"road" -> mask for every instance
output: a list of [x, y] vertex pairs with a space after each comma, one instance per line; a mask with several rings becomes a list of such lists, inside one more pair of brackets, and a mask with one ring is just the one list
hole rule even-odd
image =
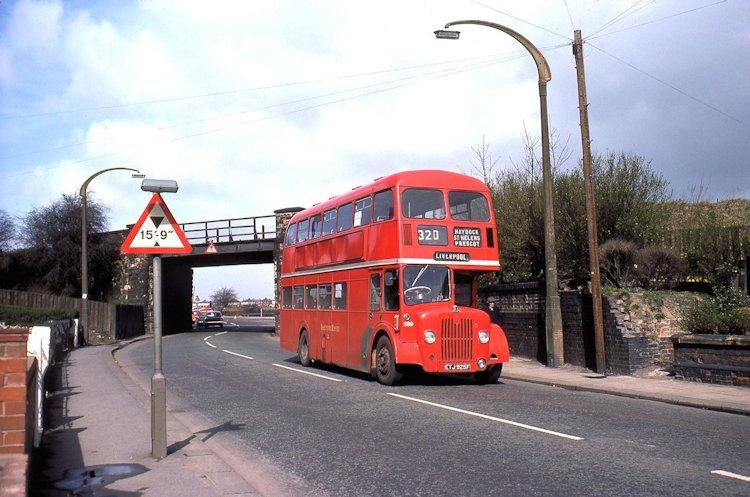
[[[291, 353], [279, 349], [272, 321], [255, 319], [231, 320], [225, 329], [193, 331], [164, 338], [164, 368], [170, 393], [170, 410], [194, 413], [230, 430], [222, 435], [235, 455], [252, 466], [256, 458], [273, 467], [274, 478], [285, 480], [289, 493], [327, 496], [481, 496], [580, 495], [615, 496], [693, 495], [750, 496], [750, 482], [730, 475], [750, 475], [750, 417], [506, 380], [496, 385], [478, 386], [459, 378], [414, 377], [397, 387], [384, 387], [364, 375], [333, 367], [302, 368]], [[122, 351], [146, 381], [152, 373], [153, 346], [150, 340], [128, 346]], [[711, 471], [729, 471], [729, 477]]]

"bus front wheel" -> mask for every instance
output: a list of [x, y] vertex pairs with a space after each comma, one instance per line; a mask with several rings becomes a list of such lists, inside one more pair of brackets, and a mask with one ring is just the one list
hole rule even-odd
[[300, 336], [297, 350], [298, 356], [299, 361], [301, 365], [306, 367], [310, 365], [311, 361], [309, 351], [309, 345], [308, 336], [306, 330], [303, 330]]
[[388, 337], [385, 335], [379, 338], [375, 351], [376, 358], [375, 362], [377, 379], [381, 384], [388, 385], [393, 385], [400, 381], [403, 375], [397, 369], [392, 346]]
[[491, 366], [484, 371], [480, 371], [474, 374], [474, 378], [476, 383], [481, 385], [488, 384], [497, 383], [501, 375], [502, 369], [502, 364], [498, 365]]

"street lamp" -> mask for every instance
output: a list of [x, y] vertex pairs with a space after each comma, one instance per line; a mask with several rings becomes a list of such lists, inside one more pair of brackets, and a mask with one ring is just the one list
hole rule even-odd
[[546, 316], [545, 320], [547, 353], [547, 366], [556, 367], [562, 366], [564, 360], [563, 351], [563, 337], [555, 246], [554, 221], [553, 207], [548, 116], [547, 109], [547, 83], [552, 79], [548, 63], [538, 48], [526, 38], [514, 30], [495, 23], [479, 20], [465, 20], [446, 23], [444, 30], [438, 30], [434, 32], [437, 39], [458, 39], [460, 32], [448, 30], [455, 25], [469, 24], [485, 26], [493, 28], [508, 34], [522, 44], [532, 56], [537, 66], [540, 103], [543, 175], [545, 216], [544, 220], [545, 236]]
[[[163, 325], [162, 302], [162, 263], [161, 256], [157, 254], [153, 258], [152, 264], [153, 272], [153, 285], [152, 289], [153, 303], [154, 366], [154, 371], [151, 381], [151, 428], [152, 456], [156, 459], [163, 459], [167, 454], [166, 395], [166, 379], [163, 373], [162, 360], [162, 329]], [[140, 190], [160, 195], [162, 193], [176, 193], [179, 187], [175, 180], [143, 179]]]
[[[137, 169], [125, 167], [114, 167], [101, 170], [93, 174], [85, 180], [80, 189], [80, 194], [82, 201], [81, 252], [81, 264], [82, 268], [81, 279], [81, 295], [82, 301], [80, 317], [80, 326], [83, 327], [84, 333], [88, 334], [88, 311], [87, 307], [88, 291], [88, 264], [87, 241], [87, 189], [90, 182], [98, 176], [106, 172], [116, 170], [125, 170], [133, 172], [132, 177], [137, 178], [141, 178], [145, 176]], [[78, 334], [76, 334], [76, 342]]]

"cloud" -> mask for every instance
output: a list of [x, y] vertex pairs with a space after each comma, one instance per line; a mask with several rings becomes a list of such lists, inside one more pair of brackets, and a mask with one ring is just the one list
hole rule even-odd
[[[182, 188], [167, 201], [180, 222], [267, 214], [279, 207], [308, 206], [394, 170], [435, 168], [468, 169], [472, 148], [485, 136], [502, 168], [518, 153], [522, 126], [536, 134], [540, 124], [535, 65], [515, 40], [492, 29], [462, 25], [460, 42], [436, 40], [431, 32], [453, 19], [476, 18], [505, 23], [542, 47], [567, 43], [553, 32], [573, 35], [563, 2], [534, 1], [486, 7], [468, 2], [434, 1], [361, 3], [344, 1], [214, 2], [172, 0], [124, 3], [114, 10], [103, 4], [19, 1], [14, 4], [0, 35], [1, 115], [14, 115], [105, 106], [111, 108], [38, 117], [0, 120], [0, 180], [15, 187], [0, 199], [0, 208], [18, 214], [79, 188], [85, 177], [102, 168], [123, 165], [140, 168], [153, 177], [177, 178]], [[749, 146], [745, 128], [589, 47], [586, 59], [593, 145], [596, 151], [621, 150], [643, 154], [680, 191], [705, 178], [713, 196], [747, 195]], [[750, 80], [738, 76], [750, 72], [746, 27], [738, 6], [729, 3], [591, 41], [596, 45], [750, 123]], [[550, 124], [564, 139], [570, 136], [575, 158], [578, 153], [578, 101], [570, 46], [545, 51], [554, 75], [549, 85]], [[112, 228], [133, 222], [148, 198], [125, 173], [109, 173], [96, 179], [91, 190], [110, 207]], [[631, 5], [633, 0], [592, 1], [569, 2], [575, 24], [583, 26], [584, 38]], [[680, 3], [656, 2], [617, 23], [603, 33], [672, 14]], [[464, 72], [459, 69], [485, 56], [504, 57], [519, 52], [520, 58]], [[178, 97], [215, 92], [211, 97], [184, 99]], [[148, 105], [127, 105], [138, 101], [169, 100]], [[240, 91], [269, 85], [279, 87], [253, 91]]]

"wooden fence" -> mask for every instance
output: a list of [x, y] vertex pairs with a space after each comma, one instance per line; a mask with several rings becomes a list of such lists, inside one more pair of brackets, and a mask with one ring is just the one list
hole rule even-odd
[[[144, 334], [144, 315], [143, 306], [137, 305], [126, 305], [86, 300], [85, 304], [88, 312], [88, 329], [84, 329], [84, 337], [87, 343], [91, 344], [106, 343]], [[20, 306], [43, 309], [59, 309], [74, 310], [79, 316], [84, 300], [75, 298], [32, 292], [28, 292], [4, 289], [0, 289], [0, 304]]]

